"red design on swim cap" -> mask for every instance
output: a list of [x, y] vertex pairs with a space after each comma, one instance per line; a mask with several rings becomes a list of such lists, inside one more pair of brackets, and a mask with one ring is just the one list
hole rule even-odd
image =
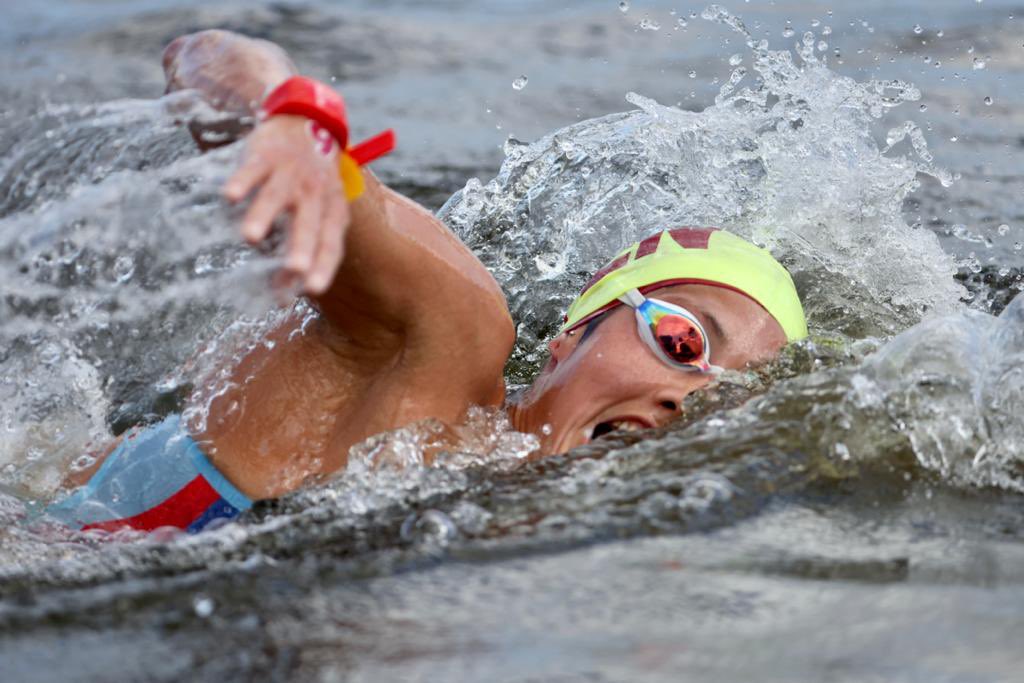
[[674, 240], [682, 247], [688, 249], [707, 249], [710, 237], [712, 233], [717, 231], [717, 228], [701, 228], [685, 227], [670, 230], [669, 233]]
[[655, 253], [660, 242], [663, 232], [659, 232], [641, 241], [637, 247], [636, 258], [640, 258]]
[[617, 258], [597, 271], [582, 289], [581, 294], [586, 291], [608, 274], [626, 265], [629, 261], [629, 254], [625, 253]]

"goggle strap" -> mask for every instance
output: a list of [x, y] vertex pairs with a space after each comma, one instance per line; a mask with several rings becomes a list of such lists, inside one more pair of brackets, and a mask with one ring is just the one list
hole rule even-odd
[[628, 291], [618, 298], [620, 301], [634, 309], [637, 309], [645, 302], [646, 298], [640, 293], [638, 289], [635, 288]]

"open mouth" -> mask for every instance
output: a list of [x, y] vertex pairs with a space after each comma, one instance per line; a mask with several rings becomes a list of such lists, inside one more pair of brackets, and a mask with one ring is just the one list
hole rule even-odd
[[597, 423], [593, 428], [589, 436], [589, 440], [595, 440], [614, 432], [634, 432], [651, 427], [647, 423], [635, 418], [618, 418]]

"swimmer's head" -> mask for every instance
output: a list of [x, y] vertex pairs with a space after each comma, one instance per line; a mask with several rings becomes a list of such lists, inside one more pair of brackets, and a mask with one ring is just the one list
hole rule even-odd
[[710, 364], [732, 370], [773, 357], [786, 343], [808, 335], [802, 306], [788, 272], [767, 252], [727, 232], [710, 229], [684, 228], [660, 232], [624, 250], [589, 281], [567, 312], [562, 330], [549, 345], [551, 358], [532, 387], [512, 410], [517, 428], [544, 434], [544, 452], [560, 453], [615, 429], [637, 429], [665, 424], [679, 413], [683, 397], [710, 382], [711, 374], [672, 367], [638, 332], [635, 312], [620, 299], [635, 290], [644, 295], [687, 310], [695, 316], [711, 350]]

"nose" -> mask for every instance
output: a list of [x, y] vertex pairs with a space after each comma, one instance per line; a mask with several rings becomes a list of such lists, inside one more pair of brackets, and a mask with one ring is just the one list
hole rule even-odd
[[681, 413], [681, 402], [685, 394], [677, 389], [673, 389], [666, 388], [658, 391], [654, 397], [655, 407], [660, 418], [659, 422], [666, 421], [675, 417]]
[[711, 381], [711, 376], [705, 373], [691, 372], [684, 373], [676, 372], [671, 375], [671, 381], [666, 381], [655, 389], [649, 394], [653, 409], [658, 418], [659, 423], [667, 422], [682, 414], [682, 403], [686, 396], [702, 388]]

